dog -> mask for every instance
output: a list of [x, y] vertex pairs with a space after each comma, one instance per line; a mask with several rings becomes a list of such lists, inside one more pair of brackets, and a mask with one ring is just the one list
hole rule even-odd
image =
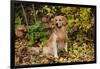
[[60, 16], [56, 16], [53, 18], [53, 22], [52, 22], [54, 26], [53, 25], [52, 33], [48, 40], [46, 44], [43, 48], [43, 54], [50, 54], [55, 55], [53, 56], [58, 58], [58, 51], [62, 49], [65, 49], [65, 51], [68, 51], [68, 41], [67, 30], [66, 32], [67, 28], [67, 21], [66, 17], [59, 15]]

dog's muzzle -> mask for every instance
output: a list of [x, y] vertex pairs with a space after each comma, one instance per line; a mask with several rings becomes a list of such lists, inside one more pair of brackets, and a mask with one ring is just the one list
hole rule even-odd
[[61, 27], [57, 22], [56, 25], [58, 28], [62, 28]]
[[58, 26], [58, 23], [56, 23], [56, 26]]

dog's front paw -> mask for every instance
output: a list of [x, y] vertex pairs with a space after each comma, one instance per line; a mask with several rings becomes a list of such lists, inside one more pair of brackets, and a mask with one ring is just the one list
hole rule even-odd
[[54, 55], [55, 58], [59, 58], [58, 55]]
[[65, 49], [65, 52], [68, 52], [68, 49]]

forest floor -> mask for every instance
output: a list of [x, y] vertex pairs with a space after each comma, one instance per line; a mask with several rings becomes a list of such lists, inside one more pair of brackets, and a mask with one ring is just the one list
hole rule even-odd
[[59, 58], [54, 58], [52, 54], [51, 56], [50, 54], [45, 56], [45, 55], [42, 54], [42, 49], [41, 51], [40, 47], [29, 47], [27, 41], [28, 40], [16, 40], [15, 43], [15, 64], [18, 65], [24, 65], [39, 64], [51, 64], [60, 63], [64, 63], [79, 62], [83, 62], [87, 61], [85, 62], [94, 61], [95, 59], [94, 54], [95, 56], [94, 50], [94, 46], [93, 44], [89, 44], [83, 43], [82, 46], [79, 46], [75, 45], [76, 44], [78, 43], [74, 43], [74, 46], [73, 50], [71, 47], [70, 47], [68, 51], [68, 52], [63, 51], [59, 53]]

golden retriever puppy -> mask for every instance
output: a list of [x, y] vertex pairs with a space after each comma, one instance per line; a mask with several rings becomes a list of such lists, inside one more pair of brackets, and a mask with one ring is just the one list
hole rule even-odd
[[67, 31], [67, 26], [65, 25], [67, 25], [66, 22], [67, 24], [67, 20], [66, 17], [59, 15], [60, 16], [55, 16], [53, 20], [54, 27], [52, 31], [52, 33], [50, 37], [47, 42], [47, 43], [43, 48], [43, 54], [52, 54], [55, 56], [53, 57], [58, 57], [58, 51], [61, 49], [65, 49], [67, 52], [67, 46], [68, 48], [67, 44], [68, 46], [68, 38], [67, 33], [66, 29]]

